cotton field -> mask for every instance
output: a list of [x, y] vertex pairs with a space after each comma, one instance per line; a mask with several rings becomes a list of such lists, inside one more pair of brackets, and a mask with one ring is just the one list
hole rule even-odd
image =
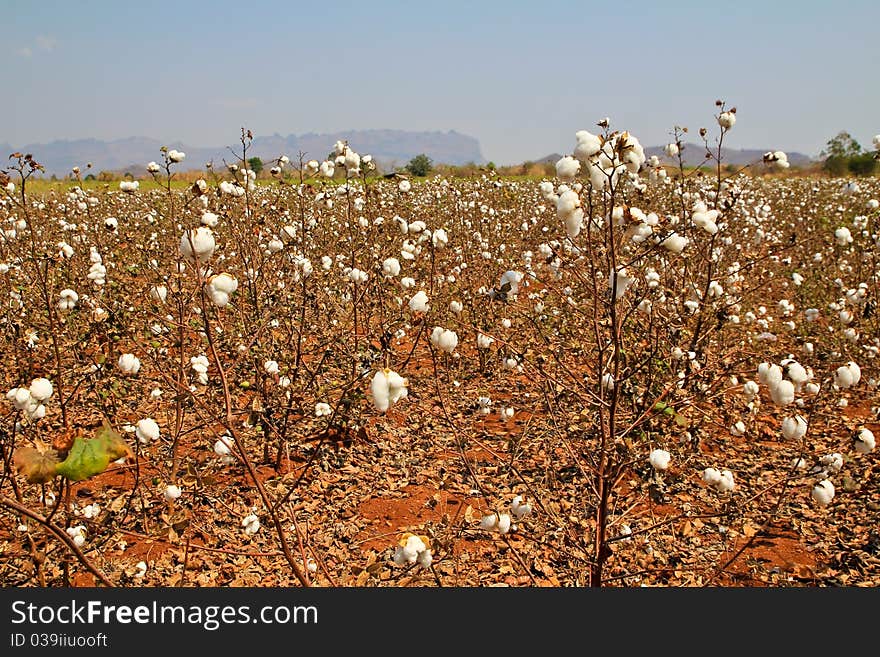
[[705, 139], [708, 168], [687, 170], [681, 165], [682, 133], [676, 128], [662, 158], [647, 158], [636, 134], [608, 119], [572, 127], [571, 151], [557, 162], [553, 179], [506, 179], [489, 172], [473, 178], [377, 177], [369, 155], [340, 140], [328, 158], [279, 153], [265, 185], [247, 167], [249, 139], [243, 130], [237, 162], [205, 168], [203, 177], [186, 188], [171, 184], [190, 165], [183, 151], [166, 150], [146, 166], [159, 191], [129, 180], [87, 190], [77, 178], [41, 194], [29, 191], [40, 157], [15, 154], [0, 177], [0, 285], [4, 399], [1, 403], [0, 539], [2, 581], [14, 585], [592, 586], [878, 584], [880, 473], [874, 435], [880, 429], [878, 285], [880, 278], [880, 181], [789, 176], [786, 153], [774, 150], [746, 170], [732, 170], [719, 160], [722, 143], [736, 140], [737, 112], [722, 104]]

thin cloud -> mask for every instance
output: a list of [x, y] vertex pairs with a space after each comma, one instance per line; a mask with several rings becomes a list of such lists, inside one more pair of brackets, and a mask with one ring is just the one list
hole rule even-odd
[[32, 49], [29, 47], [23, 47], [17, 50], [18, 55], [25, 58], [29, 58], [32, 57], [33, 53]]
[[36, 46], [40, 49], [47, 52], [52, 52], [56, 48], [58, 44], [58, 40], [52, 36], [44, 35], [38, 35], [35, 40]]

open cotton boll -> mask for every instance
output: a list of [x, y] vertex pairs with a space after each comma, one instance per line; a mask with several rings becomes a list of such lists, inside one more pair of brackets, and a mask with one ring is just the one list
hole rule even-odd
[[33, 380], [29, 388], [29, 394], [36, 400], [41, 402], [47, 400], [52, 397], [54, 390], [52, 384], [48, 379], [40, 377]]
[[754, 381], [748, 380], [743, 386], [743, 392], [748, 400], [752, 400], [759, 392], [759, 388], [758, 384]]
[[635, 283], [635, 279], [629, 276], [625, 268], [621, 267], [616, 272], [616, 276], [613, 270], [609, 276], [609, 289], [614, 289], [614, 296], [615, 300], [619, 300], [634, 281]]
[[721, 492], [733, 492], [735, 485], [733, 474], [728, 470], [723, 470], [715, 487]]
[[819, 461], [820, 465], [825, 467], [830, 473], [838, 473], [843, 467], [844, 463], [843, 454], [836, 452], [821, 457]]
[[420, 289], [410, 300], [408, 304], [411, 311], [416, 312], [428, 312], [429, 308], [428, 301], [428, 297], [426, 292]]
[[824, 479], [813, 486], [811, 493], [812, 498], [821, 506], [824, 507], [828, 506], [831, 502], [835, 494], [835, 490], [834, 486], [830, 480]]
[[492, 531], [497, 527], [498, 519], [497, 514], [493, 513], [492, 514], [488, 514], [482, 517], [480, 523], [480, 528], [487, 531]]
[[732, 436], [739, 437], [743, 436], [746, 432], [746, 426], [742, 421], [738, 421], [730, 427], [730, 432]]
[[477, 337], [477, 344], [478, 348], [483, 349], [489, 349], [494, 340], [491, 336], [486, 335], [480, 332]]
[[782, 368], [777, 365], [764, 362], [760, 364], [757, 371], [758, 379], [763, 384], [771, 387], [782, 380], [783, 376]]
[[664, 152], [668, 157], [673, 158], [678, 156], [680, 151], [679, 146], [675, 143], [668, 143], [664, 148]]
[[167, 485], [163, 493], [163, 497], [167, 502], [171, 502], [177, 499], [181, 496], [182, 492], [179, 486], [171, 484], [172, 485]]
[[137, 422], [135, 432], [139, 442], [145, 445], [150, 443], [150, 442], [158, 440], [160, 436], [160, 429], [157, 423], [151, 418], [144, 418]]
[[586, 163], [600, 152], [602, 145], [602, 138], [593, 134], [586, 130], [581, 130], [575, 133], [576, 142], [576, 146], [574, 150], [574, 156], [582, 162]]
[[182, 162], [186, 156], [185, 152], [180, 151], [172, 149], [167, 152], [168, 161], [175, 163]]
[[660, 246], [670, 252], [678, 254], [682, 253], [690, 241], [685, 237], [676, 233], [673, 233], [660, 242]]
[[872, 431], [866, 428], [862, 428], [854, 434], [854, 447], [856, 451], [861, 454], [868, 454], [875, 448], [876, 444], [875, 437]]
[[846, 246], [853, 243], [853, 238], [850, 231], [847, 227], [841, 227], [836, 229], [834, 234], [836, 242], [839, 246]]
[[501, 513], [498, 517], [498, 521], [496, 526], [496, 530], [501, 534], [507, 534], [511, 527], [511, 516], [505, 513]]
[[532, 512], [532, 507], [530, 504], [523, 502], [523, 495], [516, 495], [511, 502], [510, 509], [513, 516], [518, 520], [520, 520], [528, 515]]
[[506, 284], [509, 284], [509, 294], [517, 294], [519, 291], [519, 287], [525, 275], [521, 272], [512, 270], [508, 270], [501, 276], [499, 289], [503, 288]]
[[238, 289], [238, 282], [236, 278], [225, 272], [209, 277], [207, 288], [210, 298], [218, 307], [222, 308], [229, 304], [230, 296]]
[[454, 351], [458, 343], [458, 336], [454, 331], [448, 330], [438, 326], [433, 329], [430, 339], [434, 346], [450, 354]]
[[786, 406], [792, 403], [795, 397], [795, 390], [794, 385], [791, 381], [783, 380], [769, 385], [771, 398], [776, 405], [781, 406]]
[[707, 467], [702, 474], [702, 478], [704, 482], [713, 487], [717, 487], [717, 486], [721, 479], [721, 472], [713, 467]]
[[851, 362], [836, 369], [834, 376], [834, 384], [839, 388], [845, 389], [857, 385], [861, 377], [861, 371], [858, 365], [853, 362]]
[[654, 449], [649, 456], [649, 461], [651, 465], [655, 470], [662, 471], [666, 470], [668, 467], [671, 459], [671, 455], [668, 451], [661, 449]]
[[246, 535], [251, 536], [257, 533], [260, 528], [260, 522], [258, 517], [254, 514], [249, 514], [242, 519], [241, 525], [243, 528]]
[[580, 162], [572, 156], [564, 156], [559, 160], [558, 160], [555, 166], [557, 177], [564, 182], [572, 182], [576, 177], [580, 169]]
[[119, 187], [120, 191], [128, 193], [132, 193], [136, 191], [139, 187], [139, 182], [137, 181], [124, 180], [119, 182]]
[[735, 125], [736, 121], [736, 114], [734, 110], [731, 110], [720, 113], [718, 117], [718, 122], [719, 126], [726, 130], [730, 130]]
[[408, 395], [407, 387], [408, 383], [407, 379], [401, 377], [398, 373], [386, 368], [375, 373], [371, 383], [371, 391], [375, 407], [381, 412], [387, 412], [391, 405]]
[[82, 547], [86, 540], [86, 529], [84, 525], [78, 525], [76, 526], [67, 528], [66, 532], [71, 538], [76, 547]]
[[207, 261], [213, 254], [216, 245], [212, 230], [206, 226], [201, 226], [193, 230], [186, 230], [181, 237], [179, 249], [181, 255], [186, 261], [202, 263]]
[[139, 359], [131, 353], [125, 353], [120, 356], [118, 360], [118, 366], [122, 373], [128, 375], [136, 375], [140, 368], [141, 364]]
[[386, 276], [395, 277], [400, 274], [401, 268], [400, 263], [397, 258], [389, 257], [383, 261], [382, 266], [382, 271]]
[[784, 437], [789, 440], [799, 440], [804, 437], [807, 431], [808, 427], [807, 423], [804, 418], [799, 415], [791, 417], [788, 417], [783, 420], [782, 427], [782, 432]]
[[450, 302], [449, 307], [450, 312], [456, 314], [460, 314], [463, 309], [463, 305], [460, 301], [454, 300]]

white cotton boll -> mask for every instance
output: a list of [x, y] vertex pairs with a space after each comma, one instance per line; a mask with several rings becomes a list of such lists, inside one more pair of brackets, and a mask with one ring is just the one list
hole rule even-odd
[[714, 236], [718, 231], [718, 227], [715, 221], [718, 211], [712, 210], [707, 212], [695, 212], [692, 217], [693, 224], [702, 229], [707, 233]]
[[411, 190], [412, 186], [410, 181], [406, 179], [399, 181], [398, 190], [402, 193], [407, 193]]
[[58, 306], [60, 310], [65, 311], [72, 310], [78, 302], [79, 296], [74, 290], [67, 288], [69, 289], [64, 289], [59, 293], [60, 299]]
[[231, 451], [232, 439], [229, 437], [224, 437], [219, 439], [214, 443], [213, 450], [216, 455], [223, 457], [227, 457], [231, 455]]
[[557, 177], [564, 182], [570, 182], [575, 179], [580, 169], [580, 162], [572, 156], [565, 156], [558, 160], [555, 166]]
[[371, 391], [375, 407], [381, 412], [386, 412], [392, 404], [407, 396], [408, 392], [407, 387], [408, 381], [395, 372], [386, 368], [385, 370], [380, 370], [376, 372], [371, 382]]
[[733, 474], [728, 470], [724, 470], [720, 473], [720, 477], [716, 487], [721, 493], [729, 492], [733, 492], [735, 485]]
[[759, 392], [759, 385], [754, 381], [748, 380], [743, 386], [743, 392], [749, 400], [753, 399]]
[[151, 418], [145, 418], [138, 421], [137, 423], [135, 432], [139, 442], [145, 445], [150, 443], [150, 442], [158, 440], [160, 436], [160, 429], [157, 423]]
[[668, 143], [664, 148], [664, 152], [668, 157], [673, 158], [678, 156], [680, 151], [679, 146], [675, 143]]
[[791, 381], [783, 380], [770, 385], [770, 392], [771, 398], [776, 405], [784, 407], [792, 403], [795, 397], [795, 392], [794, 385]]
[[278, 362], [274, 360], [266, 360], [263, 365], [265, 372], [270, 375], [277, 375], [280, 371], [280, 367]]
[[314, 413], [316, 417], [323, 417], [332, 415], [332, 409], [328, 403], [324, 402], [319, 402], [315, 404], [315, 408]]
[[746, 432], [746, 426], [742, 421], [738, 421], [733, 425], [729, 428], [730, 434], [736, 437], [742, 437]]
[[139, 187], [139, 181], [134, 181], [124, 180], [119, 182], [119, 187], [120, 191], [128, 193], [132, 193], [136, 191]]
[[783, 377], [782, 369], [777, 365], [765, 362], [758, 365], [758, 379], [763, 385], [771, 386], [781, 381]]
[[480, 523], [480, 528], [487, 531], [492, 531], [497, 527], [498, 519], [497, 514], [492, 513], [482, 517]]
[[430, 569], [433, 559], [432, 551], [429, 549], [425, 549], [419, 553], [417, 559], [417, 563], [426, 569]]
[[862, 428], [854, 435], [854, 447], [856, 451], [861, 454], [868, 454], [875, 448], [876, 444], [875, 437], [872, 431], [866, 428]]
[[721, 477], [721, 472], [713, 467], [707, 467], [703, 472], [702, 477], [703, 481], [711, 486], [716, 487], [720, 481]]
[[163, 497], [167, 502], [171, 502], [177, 499], [181, 496], [182, 492], [179, 486], [171, 484], [172, 485], [167, 485], [163, 493]]
[[836, 242], [839, 246], [846, 246], [853, 243], [853, 238], [850, 231], [847, 227], [841, 227], [836, 229], [834, 234]]
[[152, 161], [147, 164], [146, 169], [151, 174], [155, 174], [161, 172], [161, 167], [154, 161]]
[[458, 335], [453, 331], [444, 329], [438, 326], [433, 329], [430, 339], [434, 346], [450, 354], [454, 351], [458, 343]]
[[824, 507], [828, 506], [831, 502], [835, 494], [835, 490], [834, 486], [830, 480], [824, 479], [813, 486], [811, 493], [812, 498], [821, 506]]
[[141, 364], [139, 359], [131, 353], [125, 353], [120, 356], [118, 360], [118, 366], [122, 373], [128, 375], [136, 375], [140, 368]]
[[164, 303], [167, 298], [167, 287], [163, 285], [159, 285], [151, 288], [150, 293], [151, 298], [155, 301], [159, 303]]
[[685, 249], [689, 242], [689, 240], [685, 237], [676, 233], [673, 233], [660, 242], [660, 246], [673, 253], [680, 254]]
[[524, 503], [522, 495], [516, 495], [511, 502], [510, 509], [513, 516], [518, 520], [520, 520], [528, 515], [532, 512], [532, 507], [529, 503]]
[[835, 371], [834, 378], [834, 384], [839, 388], [845, 389], [854, 386], [852, 370], [846, 366], [841, 366]]
[[17, 410], [23, 410], [27, 408], [32, 399], [29, 390], [25, 388], [12, 388], [6, 395], [7, 400], [11, 401]]
[[52, 397], [54, 390], [51, 383], [48, 379], [40, 377], [33, 380], [29, 388], [29, 394], [36, 400], [42, 402]]
[[783, 420], [782, 427], [782, 432], [784, 437], [789, 440], [799, 440], [803, 438], [807, 432], [808, 426], [804, 418], [799, 415], [791, 417], [788, 417]]
[[448, 235], [444, 229], [441, 228], [434, 230], [431, 236], [432, 244], [435, 249], [440, 249], [445, 248], [448, 244]]
[[216, 246], [215, 240], [211, 229], [205, 226], [201, 226], [193, 230], [189, 230], [184, 232], [181, 238], [179, 248], [181, 256], [188, 261], [202, 263], [207, 261], [212, 256]]
[[333, 178], [335, 171], [335, 165], [333, 161], [328, 160], [321, 162], [319, 169], [321, 175], [327, 178]]
[[405, 289], [410, 289], [416, 286], [416, 280], [411, 277], [404, 277], [400, 279], [401, 286]]
[[651, 465], [655, 470], [662, 471], [666, 470], [668, 467], [671, 459], [671, 455], [668, 451], [661, 449], [654, 449], [649, 456], [649, 461]]
[[861, 369], [854, 361], [849, 361], [846, 366], [850, 372], [852, 381], [851, 386], [856, 386], [860, 382], [861, 376]]
[[518, 294], [520, 285], [525, 275], [521, 272], [512, 270], [508, 270], [501, 276], [500, 283], [500, 287], [503, 288], [507, 283], [510, 286], [509, 291], [510, 294]]
[[494, 340], [491, 336], [486, 335], [482, 333], [478, 333], [477, 342], [478, 348], [483, 349], [489, 349]]
[[498, 521], [496, 526], [496, 530], [501, 534], [507, 534], [511, 527], [511, 516], [505, 513], [501, 513], [498, 517]]
[[167, 152], [167, 156], [170, 162], [177, 163], [182, 162], [186, 156], [185, 152], [180, 151], [172, 149]]
[[617, 270], [615, 277], [615, 272], [612, 271], [609, 277], [609, 289], [614, 289], [614, 296], [615, 300], [619, 300], [634, 281], [635, 283], [635, 279], [629, 276], [625, 268], [622, 267]]
[[828, 454], [820, 458], [819, 463], [827, 468], [832, 473], [838, 473], [843, 468], [844, 462], [843, 455], [840, 453], [835, 452], [835, 453]]
[[395, 277], [400, 274], [401, 268], [400, 263], [397, 258], [389, 257], [383, 261], [382, 266], [382, 271], [386, 276]]
[[74, 527], [70, 527], [66, 529], [66, 533], [72, 538], [74, 545], [79, 548], [83, 546], [86, 540], [86, 529], [84, 525], [79, 525]]
[[200, 221], [201, 224], [210, 228], [215, 228], [219, 221], [219, 217], [215, 214], [210, 212], [206, 212], [202, 214]]
[[258, 517], [254, 514], [249, 514], [243, 518], [241, 524], [246, 535], [251, 536], [257, 533], [260, 528], [260, 522]]
[[411, 311], [416, 312], [428, 312], [429, 308], [428, 301], [428, 297], [426, 292], [420, 289], [409, 301], [408, 305]]
[[816, 383], [812, 382], [805, 385], [805, 392], [810, 395], [815, 395], [819, 393], [820, 389], [820, 385]]
[[449, 308], [450, 312], [455, 314], [459, 314], [463, 311], [463, 306], [461, 302], [456, 300], [450, 301]]
[[730, 130], [735, 125], [736, 121], [736, 116], [735, 112], [731, 110], [723, 112], [718, 116], [718, 122], [719, 126], [726, 130]]
[[599, 153], [602, 147], [602, 142], [601, 137], [593, 134], [586, 130], [581, 130], [575, 133], [576, 142], [576, 146], [574, 150], [574, 156], [582, 162], [587, 163], [593, 157]]

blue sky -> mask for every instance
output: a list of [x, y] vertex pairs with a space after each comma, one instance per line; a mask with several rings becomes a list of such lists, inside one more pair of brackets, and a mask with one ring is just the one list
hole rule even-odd
[[573, 149], [574, 133], [609, 115], [615, 128], [629, 130], [646, 145], [665, 144], [674, 125], [713, 126], [714, 100], [719, 97], [738, 109], [738, 121], [728, 140], [732, 147], [795, 150], [814, 155], [840, 130], [849, 130], [865, 148], [880, 130], [880, 2], [855, 0], [840, 2], [731, 0], [727, 2], [546, 1], [347, 2], [242, 1], [127, 3], [97, 1], [35, 2], [0, 0], [0, 82], [4, 91], [0, 107], [0, 141], [16, 146], [59, 139], [143, 136], [201, 146], [234, 143], [243, 124], [256, 134], [322, 132], [375, 128], [458, 131], [479, 138], [484, 156], [502, 165]]

